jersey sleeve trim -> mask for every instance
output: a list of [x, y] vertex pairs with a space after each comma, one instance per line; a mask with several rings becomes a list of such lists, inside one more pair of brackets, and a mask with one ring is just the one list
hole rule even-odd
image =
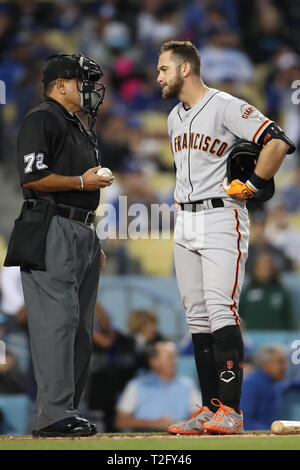
[[38, 174], [31, 174], [29, 177], [25, 178], [25, 176], [20, 178], [20, 185], [22, 186], [27, 183], [35, 181], [40, 180], [54, 173], [52, 172], [54, 171], [48, 170], [44, 170]]
[[266, 119], [259, 127], [256, 131], [252, 139], [252, 142], [256, 143], [262, 131], [265, 127], [267, 124], [271, 122], [269, 119]]

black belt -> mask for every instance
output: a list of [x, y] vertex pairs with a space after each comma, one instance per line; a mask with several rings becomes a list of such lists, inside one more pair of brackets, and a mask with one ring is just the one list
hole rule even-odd
[[[63, 217], [78, 221], [90, 225], [94, 222], [95, 218], [95, 213], [92, 211], [70, 206], [58, 204], [55, 204], [55, 208], [54, 215], [59, 215]], [[45, 206], [49, 204], [54, 204], [47, 201], [41, 200], [27, 200], [28, 208], [31, 208], [41, 206]]]
[[[220, 198], [213, 198], [211, 199], [205, 200], [201, 200], [188, 203], [178, 203], [182, 210], [186, 210], [194, 212], [196, 212], [199, 210], [203, 210], [203, 204], [206, 202], [210, 202], [212, 207], [210, 208], [215, 208], [224, 207], [224, 203], [222, 199]], [[207, 210], [211, 207], [206, 207]]]

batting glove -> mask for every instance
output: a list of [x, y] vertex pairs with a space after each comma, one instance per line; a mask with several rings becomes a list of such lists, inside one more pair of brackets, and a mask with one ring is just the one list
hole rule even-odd
[[233, 198], [244, 199], [248, 199], [254, 197], [257, 191], [257, 190], [249, 181], [249, 180], [244, 183], [241, 181], [237, 179], [232, 180], [230, 184], [228, 181], [228, 178], [226, 177], [223, 182], [223, 186], [225, 191], [229, 196]]

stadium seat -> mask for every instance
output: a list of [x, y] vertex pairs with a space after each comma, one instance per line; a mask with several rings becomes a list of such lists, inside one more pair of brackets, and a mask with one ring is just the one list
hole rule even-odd
[[198, 385], [198, 378], [195, 363], [194, 357], [195, 356], [191, 355], [190, 356], [186, 355], [187, 356], [179, 356], [178, 361], [178, 365], [177, 369], [178, 375], [182, 376], [186, 376], [190, 378]]
[[171, 276], [173, 272], [173, 238], [165, 239], [152, 239], [138, 239], [136, 240], [128, 239], [128, 251], [131, 257], [139, 260], [141, 266], [144, 273], [153, 276]]
[[285, 420], [300, 421], [300, 403], [299, 399], [300, 393], [300, 385], [297, 387], [293, 387], [295, 386], [289, 388], [285, 391], [283, 396], [282, 403], [280, 411], [280, 419]]
[[23, 435], [28, 432], [28, 420], [30, 399], [26, 395], [22, 394], [15, 394], [13, 395], [0, 395], [0, 409], [3, 415], [3, 422], [0, 423], [0, 434]]

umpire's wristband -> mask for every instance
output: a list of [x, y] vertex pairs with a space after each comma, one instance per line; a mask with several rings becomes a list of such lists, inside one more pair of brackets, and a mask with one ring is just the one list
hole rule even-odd
[[247, 180], [247, 184], [256, 192], [266, 187], [269, 181], [260, 177], [254, 172], [253, 172], [252, 176]]
[[78, 178], [79, 176], [81, 186], [80, 187], [80, 191], [83, 191], [84, 189], [84, 184], [83, 177], [79, 175]]

